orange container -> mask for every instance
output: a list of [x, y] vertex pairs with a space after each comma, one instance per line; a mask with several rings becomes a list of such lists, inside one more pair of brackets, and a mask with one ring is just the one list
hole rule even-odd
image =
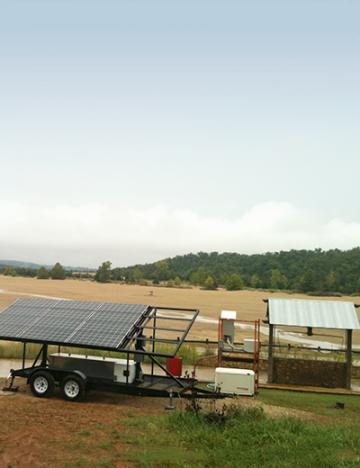
[[182, 371], [182, 358], [180, 357], [174, 357], [170, 358], [166, 358], [166, 368], [173, 376], [177, 377], [181, 377]]

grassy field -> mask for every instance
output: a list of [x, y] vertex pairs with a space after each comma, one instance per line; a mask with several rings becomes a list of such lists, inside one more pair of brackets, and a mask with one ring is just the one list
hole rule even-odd
[[[48, 399], [35, 399], [22, 386], [18, 394], [11, 396], [0, 396], [0, 409], [4, 423], [0, 428], [0, 466], [25, 467], [29, 466], [63, 468], [74, 467], [170, 467], [275, 467], [317, 467], [321, 468], [360, 467], [360, 397], [338, 397], [331, 395], [316, 395], [262, 390], [255, 399], [241, 398], [218, 401], [215, 409], [212, 402], [200, 402], [203, 409], [189, 410], [185, 401], [177, 401], [177, 411], [169, 413], [164, 409], [167, 400], [160, 399], [91, 393], [86, 402], [76, 403], [65, 402], [58, 396]], [[339, 400], [345, 403], [345, 410], [335, 410], [335, 403]]]
[[[196, 346], [184, 344], [179, 351], [178, 356], [182, 357], [184, 365], [185, 364], [193, 365], [201, 358], [208, 356], [214, 356], [214, 350], [205, 351], [207, 349], [199, 350]], [[22, 359], [23, 353], [23, 343], [0, 341], [0, 359]], [[126, 359], [126, 355], [122, 353], [105, 351], [94, 349], [81, 348], [61, 347], [61, 352], [68, 353], [87, 355], [109, 357], [122, 358]], [[28, 343], [26, 347], [26, 359], [30, 360], [35, 359], [41, 349], [41, 345], [32, 343]], [[158, 344], [156, 348], [158, 352], [168, 353], [172, 351], [172, 347], [169, 348], [166, 344]], [[49, 346], [48, 350], [49, 354], [56, 353], [58, 352], [58, 346]], [[158, 361], [165, 363], [165, 358], [158, 357]], [[144, 362], [151, 362], [146, 356]]]
[[[324, 418], [323, 421], [331, 422], [331, 424], [342, 424], [360, 426], [360, 397], [356, 396], [347, 396], [312, 394], [293, 392], [268, 390], [262, 389], [260, 397], [261, 401], [266, 404], [306, 411]], [[336, 409], [336, 402], [341, 402], [346, 405], [343, 410]]]
[[213, 466], [240, 467], [354, 467], [360, 465], [360, 397], [340, 397], [341, 402], [345, 403], [345, 410], [335, 409], [335, 404], [340, 398], [334, 395], [316, 395], [262, 390], [257, 398], [256, 402], [247, 402], [243, 399], [226, 401], [226, 405], [218, 401], [216, 410], [209, 411], [209, 404], [205, 404], [206, 409], [187, 410], [158, 418], [150, 417], [145, 425], [141, 418], [135, 417], [126, 422], [128, 429], [126, 439], [130, 445], [142, 445], [142, 450], [129, 452], [127, 459], [142, 467], [153, 466], [185, 467], [190, 464], [195, 467]]
[[130, 429], [125, 439], [129, 444], [142, 446], [142, 450], [129, 452], [127, 459], [133, 461], [139, 466], [145, 467], [154, 466], [185, 467], [190, 465], [194, 467], [300, 467], [354, 467], [360, 465], [360, 429], [358, 425], [351, 427], [351, 432], [346, 426], [340, 425], [331, 427], [290, 417], [273, 418], [266, 415], [261, 407], [245, 408], [229, 406], [225, 411], [213, 412], [179, 412], [159, 418], [150, 417], [144, 427], [143, 421], [138, 418], [126, 422]]

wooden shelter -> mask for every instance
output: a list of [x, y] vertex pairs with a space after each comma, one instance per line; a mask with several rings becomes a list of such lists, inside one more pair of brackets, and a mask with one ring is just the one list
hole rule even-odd
[[[267, 300], [267, 322], [269, 326], [268, 365], [268, 383], [284, 383], [288, 384], [351, 388], [352, 363], [352, 331], [360, 328], [360, 326], [355, 307], [359, 307], [351, 302], [339, 301], [291, 299], [274, 298]], [[314, 333], [314, 329], [331, 329], [342, 330], [345, 334], [345, 349], [338, 350], [345, 353], [345, 362], [326, 360], [292, 359], [274, 356], [275, 346], [274, 342], [275, 330], [277, 326], [286, 327], [300, 327], [306, 329], [306, 333], [311, 337]]]

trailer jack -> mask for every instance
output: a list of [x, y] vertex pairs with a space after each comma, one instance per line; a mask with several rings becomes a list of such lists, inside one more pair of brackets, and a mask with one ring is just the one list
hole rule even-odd
[[14, 384], [15, 377], [13, 374], [13, 370], [11, 370], [6, 382], [5, 386], [2, 389], [2, 391], [7, 392], [17, 392], [19, 388], [18, 386], [14, 386], [13, 384]]
[[167, 405], [165, 407], [166, 410], [175, 410], [176, 408], [175, 404], [174, 406], [173, 397], [173, 392], [174, 391], [170, 390], [169, 395], [169, 401]]

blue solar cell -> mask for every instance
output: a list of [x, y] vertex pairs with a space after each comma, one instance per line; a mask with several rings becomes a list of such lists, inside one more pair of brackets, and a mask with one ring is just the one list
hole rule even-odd
[[41, 341], [52, 343], [115, 349], [121, 346], [125, 339], [134, 332], [136, 323], [141, 319], [149, 306], [145, 305], [92, 302], [40, 299], [22, 299], [16, 301], [0, 314], [0, 338], [24, 341]]

